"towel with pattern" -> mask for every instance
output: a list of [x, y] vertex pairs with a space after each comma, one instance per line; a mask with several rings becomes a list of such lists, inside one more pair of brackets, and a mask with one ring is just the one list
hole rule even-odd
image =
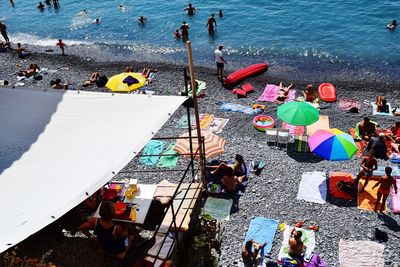
[[[275, 102], [279, 92], [279, 86], [277, 85], [271, 84], [267, 84], [263, 93], [258, 99], [258, 101]], [[296, 90], [292, 89], [288, 91], [288, 97], [285, 102], [294, 101], [296, 92]]]
[[340, 239], [339, 244], [339, 259], [340, 267], [384, 267], [384, 260], [383, 255], [384, 249], [384, 245], [376, 242], [368, 241], [349, 241]]

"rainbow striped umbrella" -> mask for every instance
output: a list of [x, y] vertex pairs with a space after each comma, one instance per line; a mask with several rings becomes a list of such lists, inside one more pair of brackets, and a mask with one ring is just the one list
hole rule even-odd
[[357, 147], [351, 135], [345, 133], [335, 128], [336, 129], [324, 130], [317, 130], [314, 134], [309, 137], [308, 142], [311, 151], [321, 157], [328, 160], [333, 161], [338, 161], [347, 160], [351, 159], [354, 154], [358, 151]]
[[[205, 157], [208, 158], [213, 157], [217, 155], [225, 153], [224, 149], [226, 140], [210, 132], [206, 131], [202, 131], [201, 134], [204, 138], [205, 146]], [[181, 154], [190, 154], [190, 149], [189, 138], [183, 139], [177, 139], [176, 146], [175, 144], [174, 150]], [[193, 152], [194, 154], [198, 148], [197, 131], [192, 131], [192, 136], [197, 138], [192, 138]], [[181, 135], [180, 137], [188, 137], [189, 133], [188, 132]], [[185, 155], [186, 158], [190, 158], [190, 155]], [[196, 155], [197, 160], [201, 156]]]

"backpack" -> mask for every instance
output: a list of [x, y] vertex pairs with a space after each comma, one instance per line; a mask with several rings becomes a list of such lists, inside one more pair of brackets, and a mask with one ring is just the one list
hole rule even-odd
[[107, 84], [108, 80], [107, 76], [106, 75], [102, 75], [97, 79], [96, 83], [97, 87], [103, 87]]

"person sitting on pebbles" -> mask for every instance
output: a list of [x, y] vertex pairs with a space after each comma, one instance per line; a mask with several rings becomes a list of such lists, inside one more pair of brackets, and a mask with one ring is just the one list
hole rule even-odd
[[304, 98], [306, 102], [310, 102], [313, 103], [317, 98], [317, 97], [314, 90], [313, 85], [309, 84], [309, 86], [308, 84], [305, 91], [303, 91]]
[[291, 233], [291, 236], [288, 243], [289, 245], [289, 250], [288, 252], [289, 256], [301, 263], [303, 262], [303, 254], [305, 250], [305, 247], [303, 242], [301, 238], [302, 237], [302, 233], [301, 231], [297, 231], [294, 227]]
[[68, 84], [63, 84], [61, 83], [61, 79], [57, 78], [59, 79], [54, 80], [56, 81], [51, 81], [50, 84], [53, 89], [59, 89], [68, 90]]
[[40, 69], [37, 64], [33, 63], [30, 63], [28, 69], [26, 70], [20, 70], [18, 74], [20, 77], [24, 76], [28, 78], [34, 76]]
[[359, 136], [360, 136], [362, 140], [368, 141], [372, 138], [371, 137], [377, 136], [376, 128], [376, 124], [370, 121], [370, 120], [368, 117], [364, 117], [363, 121], [358, 123], [358, 128]]
[[89, 79], [84, 81], [83, 86], [86, 87], [93, 85], [95, 85], [98, 80], [100, 76], [100, 73], [98, 72], [93, 72], [90, 76], [90, 78]]
[[242, 259], [245, 267], [248, 267], [259, 266], [261, 262], [261, 256], [260, 251], [268, 244], [265, 242], [261, 245], [257, 242], [252, 239], [251, 239], [247, 241], [246, 241], [245, 245], [242, 248]]
[[294, 85], [292, 84], [291, 83], [288, 87], [284, 87], [282, 83], [282, 81], [279, 86], [279, 89], [277, 98], [275, 99], [275, 103], [279, 104], [283, 104], [288, 98], [289, 91], [292, 89], [294, 89]]
[[28, 51], [24, 48], [22, 47], [21, 43], [17, 43], [17, 47], [15, 49], [16, 52], [19, 57], [20, 58], [24, 58], [32, 54], [32, 53]]

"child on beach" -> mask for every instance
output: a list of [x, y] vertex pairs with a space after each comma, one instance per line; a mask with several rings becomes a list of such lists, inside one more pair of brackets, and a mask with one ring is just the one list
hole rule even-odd
[[[378, 186], [379, 186], [378, 192], [377, 194], [377, 198], [374, 210], [378, 211], [379, 204], [381, 204], [381, 207], [380, 212], [383, 212], [386, 206], [386, 201], [388, 196], [390, 192], [390, 189], [393, 185], [396, 195], [397, 193], [397, 188], [396, 181], [391, 175], [392, 171], [392, 167], [386, 167], [385, 169], [385, 173], [386, 175], [382, 177], [382, 178], [378, 183], [374, 185], [372, 189], [373, 189]], [[382, 198], [382, 203], [381, 201]]]
[[66, 45], [64, 45], [66, 44], [62, 42], [62, 39], [59, 39], [57, 44], [55, 45], [57, 46], [61, 49], [62, 53], [63, 57], [64, 56], [66, 55], [64, 49]]
[[365, 176], [365, 182], [360, 192], [362, 192], [368, 183], [369, 178], [373, 176], [373, 171], [377, 169], [377, 161], [374, 156], [374, 152], [372, 150], [365, 156], [364, 156], [360, 164], [361, 169], [360, 170], [355, 179], [354, 184], [355, 189], [358, 189], [359, 180], [364, 176]]

